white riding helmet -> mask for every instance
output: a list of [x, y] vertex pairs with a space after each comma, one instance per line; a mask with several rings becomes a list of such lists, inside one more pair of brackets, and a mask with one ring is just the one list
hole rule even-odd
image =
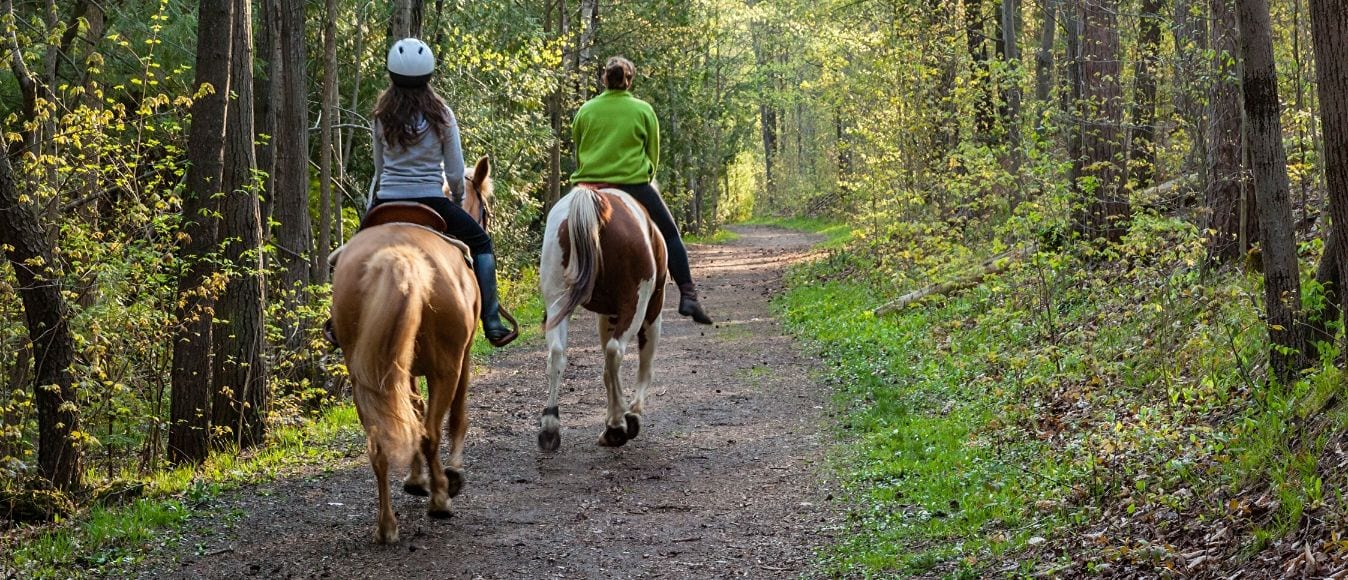
[[389, 51], [387, 61], [387, 69], [393, 83], [398, 86], [412, 88], [423, 87], [427, 85], [435, 67], [435, 60], [430, 47], [420, 40], [415, 38], [406, 38], [396, 42]]

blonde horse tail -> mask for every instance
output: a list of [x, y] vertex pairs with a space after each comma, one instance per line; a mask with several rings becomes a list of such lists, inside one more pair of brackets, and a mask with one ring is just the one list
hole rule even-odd
[[419, 448], [424, 431], [411, 398], [420, 396], [411, 386], [411, 373], [416, 337], [434, 273], [422, 257], [406, 249], [393, 247], [376, 251], [367, 261], [362, 286], [367, 289], [360, 320], [360, 331], [353, 347], [350, 370], [355, 401], [367, 434], [371, 455], [381, 451], [388, 456], [393, 465], [405, 465]]
[[600, 244], [600, 231], [607, 219], [609, 209], [597, 191], [583, 186], [572, 189], [573, 199], [570, 203], [567, 224], [570, 247], [566, 275], [568, 290], [563, 303], [563, 307], [556, 316], [549, 316], [545, 329], [550, 329], [569, 316], [575, 309], [589, 300], [593, 293], [602, 259]]

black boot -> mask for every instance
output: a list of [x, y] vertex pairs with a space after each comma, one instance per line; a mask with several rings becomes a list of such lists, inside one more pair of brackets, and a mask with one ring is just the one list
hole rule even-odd
[[697, 293], [695, 284], [691, 282], [678, 285], [680, 292], [680, 300], [678, 310], [679, 314], [685, 316], [691, 316], [695, 322], [702, 324], [712, 324], [713, 322], [705, 312], [700, 304]]
[[484, 334], [489, 343], [497, 347], [502, 347], [514, 340], [519, 334], [503, 324], [500, 317], [500, 307], [497, 292], [497, 282], [494, 255], [489, 253], [473, 255], [473, 269], [479, 285], [482, 299], [481, 318]]

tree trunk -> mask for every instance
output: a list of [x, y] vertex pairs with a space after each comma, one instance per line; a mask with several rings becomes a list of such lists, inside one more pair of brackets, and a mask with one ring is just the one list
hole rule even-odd
[[1259, 220], [1267, 315], [1266, 319], [1271, 341], [1271, 367], [1277, 377], [1284, 381], [1292, 379], [1300, 369], [1304, 350], [1297, 314], [1301, 304], [1297, 257], [1295, 251], [1290, 203], [1286, 153], [1283, 144], [1277, 81], [1267, 0], [1239, 0], [1237, 4], [1243, 65], [1244, 108], [1247, 114], [1251, 165]]
[[[283, 272], [279, 290], [291, 301], [300, 301], [303, 289], [311, 280], [309, 257], [312, 251], [312, 227], [309, 215], [309, 154], [307, 102], [308, 86], [305, 69], [307, 61], [305, 42], [305, 0], [280, 0], [281, 94], [276, 124], [274, 189], [275, 195], [274, 218], [279, 225], [274, 238]], [[297, 331], [289, 328], [286, 335], [295, 335]]]
[[1080, 0], [1081, 62], [1083, 97], [1078, 107], [1081, 117], [1082, 156], [1074, 162], [1084, 164], [1075, 172], [1082, 176], [1075, 184], [1081, 194], [1088, 197], [1084, 211], [1077, 219], [1078, 231], [1090, 239], [1102, 238], [1116, 243], [1127, 232], [1130, 208], [1123, 189], [1121, 154], [1122, 137], [1121, 133], [1122, 113], [1119, 54], [1119, 34], [1117, 26], [1118, 0]]
[[1136, 82], [1131, 118], [1133, 127], [1130, 147], [1128, 184], [1134, 190], [1140, 190], [1151, 186], [1154, 182], [1156, 158], [1155, 145], [1155, 131], [1157, 100], [1157, 78], [1161, 64], [1161, 44], [1163, 20], [1161, 13], [1163, 6], [1162, 0], [1142, 0], [1140, 20], [1139, 57], [1135, 65], [1134, 77]]
[[[1007, 134], [1007, 143], [1011, 156], [1011, 167], [1013, 175], [1018, 174], [1020, 165], [1019, 154], [1020, 139], [1019, 120], [1022, 95], [1020, 73], [1019, 23], [1020, 4], [1018, 0], [1002, 0], [1000, 12], [1003, 47], [1007, 78], [1004, 82], [1005, 110], [1003, 121]], [[1018, 191], [1012, 194], [1018, 197]]]
[[179, 464], [204, 460], [208, 454], [213, 291], [207, 290], [207, 282], [214, 274], [213, 262], [205, 257], [217, 246], [217, 193], [222, 191], [222, 173], [226, 114], [228, 109], [230, 49], [234, 0], [202, 0], [199, 7], [195, 87], [210, 85], [213, 89], [192, 103], [188, 151], [189, 158], [183, 204], [182, 235], [186, 239], [180, 255], [189, 268], [178, 280], [178, 306], [174, 314], [178, 324], [173, 341], [173, 367], [171, 375], [171, 423], [169, 428], [168, 455], [170, 461]]
[[[320, 145], [320, 223], [318, 232], [319, 238], [312, 266], [313, 278], [316, 283], [322, 284], [328, 281], [327, 255], [332, 247], [333, 206], [332, 197], [333, 126], [338, 121], [335, 117], [338, 109], [336, 39], [336, 0], [325, 0], [323, 99], [322, 103]], [[336, 214], [340, 220], [340, 202], [336, 206]]]
[[1208, 183], [1205, 158], [1208, 146], [1206, 142], [1207, 121], [1202, 98], [1205, 88], [1212, 84], [1199, 81], [1204, 71], [1202, 56], [1208, 45], [1205, 0], [1177, 0], [1175, 9], [1174, 42], [1176, 46], [1174, 104], [1179, 121], [1192, 141], [1191, 147], [1180, 174], [1197, 173], [1202, 183]]
[[[1322, 128], [1325, 150], [1325, 166], [1331, 227], [1317, 277], [1320, 282], [1329, 286], [1338, 300], [1338, 307], [1332, 318], [1321, 317], [1330, 321], [1348, 311], [1348, 292], [1343, 291], [1342, 284], [1348, 277], [1348, 5], [1341, 0], [1310, 0], [1312, 39], [1315, 55]], [[1342, 351], [1348, 353], [1348, 332]]]
[[[277, 132], [277, 105], [283, 97], [280, 75], [282, 68], [281, 61], [279, 0], [261, 0], [260, 35], [257, 39], [257, 51], [259, 58], [264, 60], [262, 75], [254, 79], [254, 106], [257, 134], [269, 136], [265, 139], [259, 138], [256, 148], [258, 169], [267, 176], [261, 194], [261, 213], [264, 225], [272, 219], [277, 190], [275, 186], [276, 162], [275, 156]], [[269, 239], [272, 233], [264, 226], [264, 233]]]
[[989, 57], [987, 43], [988, 38], [985, 32], [984, 0], [963, 0], [967, 50], [971, 60], [970, 85], [973, 91], [975, 122], [974, 120], [975, 138], [981, 142], [988, 142], [995, 120], [994, 93], [990, 85], [988, 61]]
[[1058, 25], [1056, 16], [1062, 0], [1046, 0], [1042, 3], [1043, 25], [1040, 35], [1040, 44], [1036, 57], [1035, 96], [1037, 101], [1044, 104], [1049, 100], [1052, 84], [1053, 52], [1056, 30]]
[[390, 21], [390, 35], [389, 46], [401, 39], [411, 37], [420, 37], [422, 32], [423, 0], [393, 0], [393, 11]]
[[581, 26], [584, 28], [579, 40], [577, 71], [580, 71], [580, 87], [579, 96], [582, 100], [588, 98], [595, 86], [596, 73], [597, 68], [593, 52], [596, 42], [600, 20], [598, 0], [581, 0]]
[[1244, 235], [1242, 215], [1251, 215], [1244, 207], [1242, 191], [1244, 180], [1242, 146], [1242, 104], [1236, 62], [1239, 34], [1233, 0], [1210, 0], [1212, 17], [1211, 40], [1214, 53], [1212, 67], [1214, 79], [1209, 90], [1208, 101], [1206, 145], [1206, 205], [1209, 213], [1206, 228], [1209, 233], [1207, 254], [1209, 262], [1224, 263], [1235, 260], [1250, 249], [1248, 236]]
[[223, 259], [232, 268], [218, 304], [219, 322], [214, 333], [214, 397], [212, 407], [214, 428], [221, 429], [240, 449], [263, 443], [265, 429], [266, 369], [263, 357], [263, 309], [260, 212], [253, 179], [255, 160], [253, 147], [252, 74], [252, 45], [250, 0], [241, 0], [236, 4], [230, 64], [231, 85], [237, 98], [228, 109], [226, 120], [226, 147], [223, 180], [225, 195], [222, 209], [221, 236], [226, 242]]
[[[560, 199], [562, 186], [561, 165], [561, 152], [563, 139], [562, 130], [562, 91], [565, 75], [561, 74], [553, 82], [553, 91], [547, 96], [546, 107], [552, 133], [552, 137], [549, 149], [548, 170], [543, 201], [545, 214]], [[566, 33], [565, 0], [545, 0], [546, 13], [544, 35], [551, 39], [564, 37]], [[567, 59], [563, 58], [563, 70], [569, 66]]]
[[63, 296], [53, 250], [33, 208], [20, 200], [15, 173], [7, 155], [0, 155], [0, 243], [15, 273], [18, 292], [23, 305], [35, 366], [33, 389], [38, 421], [38, 461], [40, 473], [57, 489], [66, 490], [79, 489], [82, 485], [82, 448], [75, 438], [80, 429], [77, 402], [71, 369], [74, 359], [73, 339], [67, 325], [68, 317], [67, 305]]

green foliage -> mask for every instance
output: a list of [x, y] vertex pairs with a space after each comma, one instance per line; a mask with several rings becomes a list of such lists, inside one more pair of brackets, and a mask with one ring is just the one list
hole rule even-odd
[[235, 449], [215, 453], [198, 468], [179, 468], [160, 472], [143, 479], [132, 468], [117, 475], [137, 482], [143, 496], [125, 505], [97, 504], [58, 527], [22, 530], [0, 544], [0, 569], [10, 566], [23, 577], [52, 578], [106, 574], [135, 563], [150, 544], [172, 541], [171, 532], [186, 522], [193, 512], [205, 508], [212, 497], [240, 486], [312, 469], [332, 470], [357, 455], [363, 447], [363, 437], [354, 406], [333, 406], [315, 419], [273, 430], [267, 446], [241, 455]]

